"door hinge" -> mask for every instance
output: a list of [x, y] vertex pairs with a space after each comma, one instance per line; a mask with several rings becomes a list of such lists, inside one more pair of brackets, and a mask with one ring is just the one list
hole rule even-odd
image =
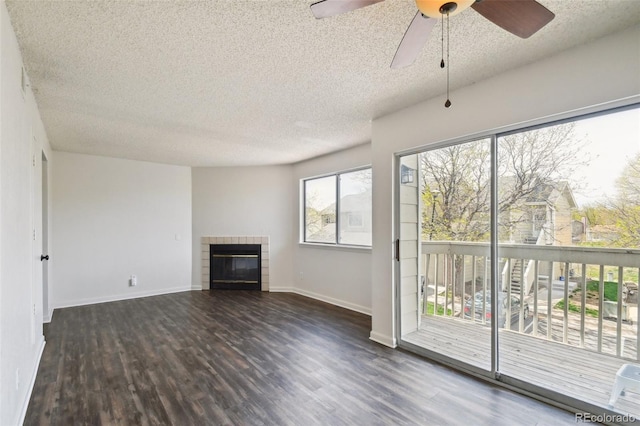
[[36, 229], [33, 229], [32, 238], [33, 236], [33, 241], [36, 241]]
[[36, 167], [36, 157], [35, 153], [32, 157], [32, 166], [35, 167]]

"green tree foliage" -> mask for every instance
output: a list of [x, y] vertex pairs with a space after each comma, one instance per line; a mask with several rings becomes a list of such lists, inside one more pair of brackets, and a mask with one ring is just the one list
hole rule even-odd
[[640, 247], [640, 154], [636, 154], [627, 164], [616, 181], [616, 194], [603, 202], [584, 207], [577, 213], [582, 217], [586, 218], [592, 233], [598, 228], [607, 230], [608, 239], [585, 242], [581, 245], [604, 247], [610, 246], [635, 248]]
[[615, 224], [619, 231], [619, 235], [614, 244], [621, 247], [640, 247], [640, 153], [631, 159], [616, 182], [617, 192], [616, 197], [610, 201], [608, 206], [615, 217]]
[[601, 225], [614, 225], [616, 220], [614, 213], [605, 205], [601, 204], [594, 205], [586, 206], [584, 208], [575, 212], [574, 219], [579, 220], [583, 217], [587, 219], [588, 224], [592, 226]]

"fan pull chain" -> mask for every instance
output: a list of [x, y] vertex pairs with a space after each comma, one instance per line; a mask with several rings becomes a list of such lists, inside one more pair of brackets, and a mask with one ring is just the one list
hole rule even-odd
[[443, 68], [445, 67], [444, 54], [444, 13], [441, 13], [442, 22], [441, 29], [441, 60], [440, 67]]
[[[449, 64], [450, 42], [449, 16], [449, 13], [447, 13], [447, 64]], [[447, 109], [451, 106], [451, 102], [449, 98], [449, 70], [450, 66], [447, 66], [447, 99], [444, 105]]]

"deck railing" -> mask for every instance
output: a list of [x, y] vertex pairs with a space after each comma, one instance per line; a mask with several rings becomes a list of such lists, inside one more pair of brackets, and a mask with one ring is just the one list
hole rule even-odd
[[[640, 360], [638, 285], [640, 281], [640, 250], [565, 246], [501, 244], [498, 251], [500, 257], [498, 284], [499, 325], [508, 330], [616, 356], [625, 359]], [[421, 246], [423, 285], [421, 302], [423, 315], [440, 315], [488, 324], [491, 316], [490, 299], [484, 296], [491, 294], [489, 244], [457, 242], [423, 242]], [[521, 262], [522, 273], [519, 280], [526, 281], [525, 268], [529, 270], [529, 283], [512, 283], [511, 273], [516, 262]]]

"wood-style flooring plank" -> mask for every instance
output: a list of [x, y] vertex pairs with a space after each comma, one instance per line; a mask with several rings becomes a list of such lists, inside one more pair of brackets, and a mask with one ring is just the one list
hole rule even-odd
[[457, 372], [404, 351], [387, 348], [371, 341], [368, 337], [371, 327], [370, 317], [297, 295], [243, 291], [196, 291], [56, 310], [52, 323], [45, 326], [46, 345], [25, 421], [26, 425], [360, 425], [575, 424], [574, 415]]

